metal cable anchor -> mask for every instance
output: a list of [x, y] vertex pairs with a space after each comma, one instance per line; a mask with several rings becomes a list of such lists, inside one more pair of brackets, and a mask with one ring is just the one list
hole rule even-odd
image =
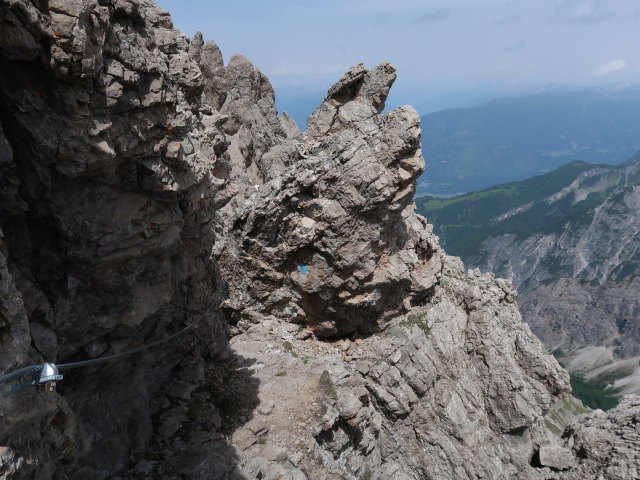
[[36, 380], [36, 385], [41, 386], [46, 390], [52, 392], [56, 389], [57, 382], [63, 379], [63, 375], [59, 374], [58, 368], [55, 364], [49, 363], [44, 363], [39, 379]]

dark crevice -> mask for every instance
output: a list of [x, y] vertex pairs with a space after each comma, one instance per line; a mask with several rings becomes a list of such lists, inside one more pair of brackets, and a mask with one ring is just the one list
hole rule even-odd
[[529, 429], [529, 425], [523, 425], [525, 426], [518, 427], [513, 429], [506, 432], [509, 435], [519, 437], [523, 436]]
[[536, 451], [532, 456], [529, 463], [532, 467], [538, 468], [542, 468], [543, 467], [540, 460], [539, 451]]

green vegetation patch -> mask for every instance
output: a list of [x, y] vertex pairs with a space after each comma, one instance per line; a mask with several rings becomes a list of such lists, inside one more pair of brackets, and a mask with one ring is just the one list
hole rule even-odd
[[429, 338], [431, 334], [431, 330], [429, 325], [426, 319], [426, 312], [421, 314], [412, 314], [408, 315], [406, 319], [399, 323], [399, 326], [409, 328], [414, 325], [421, 329], [427, 338]]
[[333, 398], [337, 398], [337, 390], [335, 387], [328, 371], [324, 370], [320, 378], [319, 384], [322, 391], [327, 395]]
[[551, 431], [554, 435], [560, 436], [564, 432], [563, 431], [552, 423], [549, 419], [545, 419], [545, 425], [547, 429]]
[[574, 396], [564, 397], [562, 402], [559, 406], [554, 408], [552, 412], [545, 418], [545, 425], [553, 434], [560, 436], [563, 432], [566, 425], [572, 421], [576, 416], [588, 413], [592, 411], [588, 408], [584, 407]]
[[619, 401], [616, 395], [623, 389], [611, 387], [615, 381], [626, 377], [632, 374], [633, 369], [625, 368], [605, 372], [592, 379], [586, 379], [579, 375], [574, 374], [570, 374], [572, 390], [573, 395], [581, 400], [587, 406], [594, 409], [608, 410], [617, 406]]
[[294, 358], [298, 358], [299, 356], [299, 354], [293, 350], [293, 345], [288, 341], [284, 341], [283, 343], [283, 347], [285, 351], [289, 352]]
[[371, 480], [372, 478], [372, 473], [369, 467], [366, 467], [365, 470], [360, 477], [360, 480]]

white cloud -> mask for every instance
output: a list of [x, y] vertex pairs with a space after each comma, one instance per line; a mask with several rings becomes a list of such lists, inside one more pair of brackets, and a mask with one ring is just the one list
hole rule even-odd
[[623, 70], [625, 70], [628, 66], [626, 61], [622, 59], [616, 59], [599, 66], [594, 73], [599, 76], [603, 76], [607, 75]]
[[602, 0], [557, 0], [554, 9], [554, 20], [561, 23], [587, 25], [605, 22], [615, 17], [615, 13], [609, 10], [607, 3]]

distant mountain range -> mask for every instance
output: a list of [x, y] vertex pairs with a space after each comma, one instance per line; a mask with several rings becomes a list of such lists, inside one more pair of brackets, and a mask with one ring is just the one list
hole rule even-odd
[[640, 148], [640, 87], [596, 88], [579, 91], [550, 92], [521, 97], [500, 98], [472, 108], [449, 109], [422, 116], [424, 154], [427, 162], [427, 169], [419, 180], [418, 193], [447, 194], [474, 191], [505, 182], [519, 180], [550, 171], [570, 161], [579, 159], [589, 162], [611, 164], [628, 157]]
[[610, 347], [618, 358], [640, 355], [640, 153], [618, 166], [597, 165], [579, 161], [572, 162], [549, 173], [522, 181], [504, 184], [481, 191], [447, 199], [428, 197], [417, 198], [418, 211], [431, 222], [449, 254], [460, 256], [468, 267], [476, 267], [512, 279], [519, 292], [519, 302], [525, 319], [537, 335], [550, 347], [578, 347], [593, 345]]

